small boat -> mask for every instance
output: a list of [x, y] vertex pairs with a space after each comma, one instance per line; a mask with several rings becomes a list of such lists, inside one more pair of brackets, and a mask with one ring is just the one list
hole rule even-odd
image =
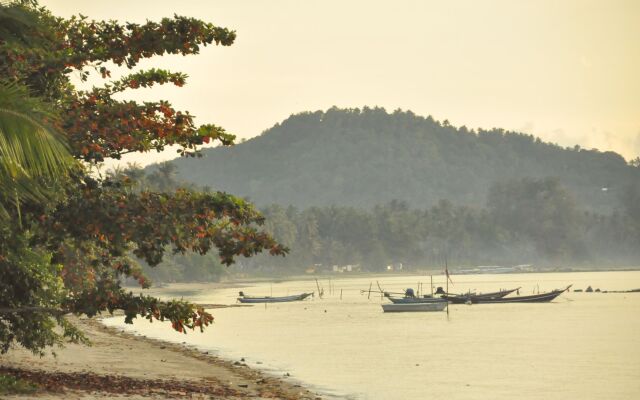
[[241, 303], [271, 303], [290, 302], [303, 300], [308, 297], [313, 295], [313, 292], [309, 293], [304, 293], [295, 295], [276, 297], [268, 296], [260, 297], [246, 296], [243, 292], [239, 292], [240, 298], [239, 296], [237, 300]]
[[438, 301], [440, 302], [418, 303], [392, 303], [382, 304], [382, 308], [384, 312], [430, 312], [441, 311], [445, 309], [447, 305], [447, 301]]
[[466, 303], [479, 304], [513, 303], [534, 303], [549, 302], [553, 300], [561, 294], [569, 290], [572, 285], [568, 285], [565, 289], [558, 289], [547, 293], [521, 296], [494, 298], [486, 298], [474, 296], [448, 296], [444, 295], [441, 297], [455, 304], [462, 304]]
[[397, 304], [420, 303], [427, 303], [440, 302], [447, 301], [438, 297], [434, 297], [429, 295], [425, 295], [421, 297], [416, 296], [413, 289], [409, 288], [405, 290], [403, 297], [393, 297], [393, 294], [400, 294], [396, 293], [383, 292], [385, 297], [386, 297], [393, 303]]

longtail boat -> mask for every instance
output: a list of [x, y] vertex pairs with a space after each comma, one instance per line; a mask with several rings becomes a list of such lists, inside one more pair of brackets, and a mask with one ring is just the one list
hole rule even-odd
[[457, 304], [471, 303], [472, 304], [485, 304], [508, 303], [530, 303], [549, 302], [553, 300], [561, 294], [569, 290], [572, 285], [568, 285], [565, 289], [559, 289], [546, 293], [523, 296], [489, 298], [474, 296], [453, 296], [443, 295], [442, 298], [447, 300], [452, 303]]
[[[396, 304], [415, 303], [427, 303], [445, 301], [443, 298], [426, 295], [422, 297], [415, 296], [412, 289], [406, 289], [404, 297], [393, 297], [390, 293], [386, 292], [383, 294], [391, 301]], [[469, 297], [479, 298], [483, 299], [488, 298], [502, 298], [520, 289], [519, 287], [514, 289], [500, 291], [480, 294], [470, 293], [457, 295], [453, 294], [447, 294], [447, 296], [454, 296], [457, 298], [463, 298], [466, 300], [459, 303], [466, 303]]]
[[267, 296], [261, 297], [247, 296], [242, 292], [240, 292], [240, 296], [237, 300], [241, 303], [273, 303], [288, 302], [304, 300], [306, 298], [313, 295], [313, 292], [309, 293], [305, 293], [294, 295], [277, 297]]

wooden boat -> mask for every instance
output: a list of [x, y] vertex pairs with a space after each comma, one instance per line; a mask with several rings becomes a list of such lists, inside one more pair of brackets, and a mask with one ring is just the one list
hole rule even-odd
[[441, 302], [417, 303], [392, 303], [382, 304], [382, 308], [384, 312], [430, 312], [441, 311], [445, 309], [447, 305], [447, 301], [439, 301]]
[[273, 303], [288, 302], [304, 300], [306, 298], [313, 295], [313, 292], [309, 293], [305, 293], [294, 295], [277, 297], [273, 297], [269, 296], [261, 297], [246, 296], [243, 292], [240, 292], [240, 297], [238, 297], [238, 301], [242, 303]]
[[569, 290], [572, 285], [570, 285], [564, 289], [558, 289], [547, 293], [522, 296], [495, 298], [486, 298], [474, 296], [448, 296], [444, 295], [441, 297], [455, 304], [464, 304], [464, 303], [481, 304], [516, 303], [533, 303], [550, 302], [564, 292]]

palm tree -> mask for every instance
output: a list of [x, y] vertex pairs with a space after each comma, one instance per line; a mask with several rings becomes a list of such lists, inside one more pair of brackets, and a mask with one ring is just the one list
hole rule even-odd
[[[10, 219], [9, 209], [16, 209], [20, 224], [20, 204], [29, 201], [43, 203], [53, 196], [52, 190], [47, 190], [46, 182], [54, 182], [66, 174], [72, 166], [77, 164], [70, 155], [63, 136], [51, 124], [55, 119], [53, 114], [47, 110], [52, 108], [39, 100], [30, 96], [27, 88], [17, 82], [0, 79], [0, 223]], [[37, 16], [28, 10], [21, 1], [0, 1], [0, 45], [20, 48], [40, 39], [40, 35], [33, 32], [43, 33], [43, 28], [39, 25]]]
[[46, 187], [45, 182], [55, 182], [67, 174], [76, 163], [70, 154], [64, 138], [48, 121], [55, 120], [54, 115], [46, 111], [47, 107], [39, 100], [29, 97], [27, 90], [19, 84], [0, 81], [0, 221], [10, 218], [9, 207], [15, 208], [20, 218], [20, 205], [25, 201], [45, 202], [54, 195]]

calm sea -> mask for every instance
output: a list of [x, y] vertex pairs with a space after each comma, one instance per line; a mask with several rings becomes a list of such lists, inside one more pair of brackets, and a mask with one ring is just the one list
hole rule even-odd
[[[232, 360], [244, 358], [249, 365], [281, 375], [285, 373], [328, 396], [356, 399], [406, 399], [421, 398], [468, 399], [640, 399], [640, 293], [565, 293], [549, 304], [451, 305], [449, 312], [394, 314], [383, 313], [380, 304], [387, 301], [375, 293], [360, 293], [378, 280], [385, 291], [401, 291], [422, 282], [425, 294], [429, 291], [429, 277], [421, 276], [320, 279], [326, 296], [301, 302], [261, 305], [213, 310], [215, 325], [203, 333], [178, 334], [165, 326], [141, 320], [132, 325], [124, 325], [122, 317], [109, 319], [105, 322], [151, 337], [190, 344]], [[640, 272], [590, 272], [452, 276], [451, 292], [484, 291], [521, 287], [520, 294], [547, 291], [573, 284], [575, 288], [591, 287], [606, 290], [625, 290], [640, 287]], [[317, 290], [315, 280], [248, 284], [241, 288], [175, 293], [196, 302], [233, 304], [239, 289], [250, 295], [284, 295]], [[434, 277], [434, 286], [444, 286], [443, 276]]]

